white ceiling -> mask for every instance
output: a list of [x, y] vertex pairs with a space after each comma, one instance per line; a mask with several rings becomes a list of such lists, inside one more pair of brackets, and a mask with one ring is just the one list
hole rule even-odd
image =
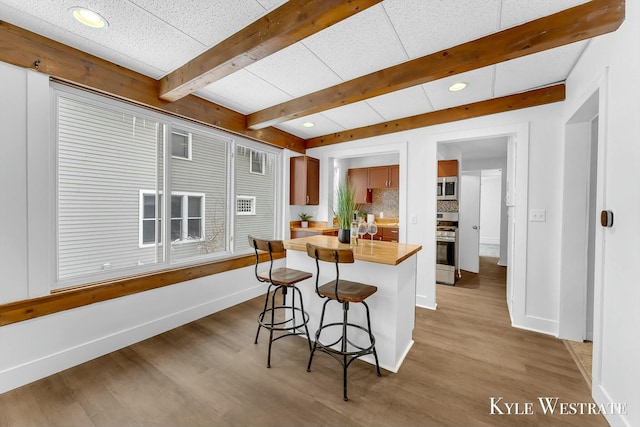
[[480, 139], [445, 142], [438, 143], [438, 159], [461, 159], [463, 162], [480, 160], [506, 158], [507, 154], [507, 149], [508, 137], [504, 136], [502, 137], [493, 137]]
[[[386, 0], [329, 28], [199, 90], [197, 95], [242, 113], [247, 114], [379, 70], [508, 28], [586, 2], [579, 0]], [[0, 19], [87, 52], [156, 79], [160, 78], [282, 4], [284, 0], [57, 0], [0, 0]], [[524, 91], [564, 80], [581, 54], [587, 42], [577, 43], [465, 73], [280, 124], [278, 128], [303, 138], [309, 138]], [[87, 7], [102, 14], [109, 22], [109, 28], [102, 30], [89, 29], [76, 22], [67, 9], [75, 6]], [[448, 92], [448, 86], [455, 81], [468, 81], [468, 88], [458, 93]], [[302, 122], [312, 121], [317, 125], [309, 129], [302, 126]]]

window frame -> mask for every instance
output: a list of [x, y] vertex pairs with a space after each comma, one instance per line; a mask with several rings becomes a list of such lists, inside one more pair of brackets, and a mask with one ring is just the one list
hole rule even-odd
[[[163, 201], [163, 191], [158, 192], [153, 190], [147, 190], [141, 189], [139, 192], [139, 232], [138, 230], [139, 239], [138, 248], [149, 248], [158, 245], [162, 246], [163, 242], [163, 227], [158, 227], [158, 222], [162, 223], [162, 219], [158, 219], [158, 209], [162, 210], [163, 205], [162, 202], [159, 204], [160, 208], [158, 208], [158, 200]], [[147, 196], [156, 196], [155, 199], [156, 203], [155, 210], [156, 216], [152, 219], [156, 224], [156, 230], [160, 230], [160, 239], [156, 239], [153, 243], [145, 243], [143, 238], [144, 230], [144, 221], [150, 221], [150, 219], [144, 217], [144, 198]]]
[[[266, 159], [266, 152], [261, 151], [250, 148], [249, 171], [249, 173], [257, 175], [265, 175]], [[254, 155], [259, 153], [260, 155], [260, 162], [259, 162], [261, 166], [260, 171], [254, 171], [253, 167], [255, 162], [254, 161]]]
[[[192, 159], [192, 132], [180, 129], [172, 128], [169, 133], [170, 139], [170, 150], [169, 150], [171, 158], [174, 159], [184, 160], [191, 161]], [[173, 154], [173, 145], [174, 141], [173, 139], [173, 135], [178, 135], [182, 136], [187, 137], [187, 157], [179, 156]]]
[[[205, 237], [205, 225], [206, 203], [206, 194], [197, 192], [172, 191], [171, 197], [181, 197], [181, 238], [176, 240], [171, 240], [171, 244], [181, 244], [198, 243], [204, 241]], [[201, 220], [200, 229], [200, 237], [196, 239], [192, 239], [188, 238], [188, 224], [189, 220], [194, 218], [198, 218]], [[200, 217], [189, 217], [188, 206], [189, 198], [197, 198], [201, 199], [200, 210]], [[171, 214], [171, 222], [175, 219]]]

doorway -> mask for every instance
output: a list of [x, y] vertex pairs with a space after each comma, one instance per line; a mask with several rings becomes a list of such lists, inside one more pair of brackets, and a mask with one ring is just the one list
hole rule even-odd
[[[501, 180], [504, 186], [504, 203], [501, 203], [501, 229], [506, 231], [501, 233], [499, 266], [506, 267], [506, 288], [502, 291], [505, 296], [512, 324], [526, 328], [530, 323], [526, 313], [526, 267], [528, 230], [526, 221], [528, 208], [528, 171], [529, 123], [520, 124], [450, 133], [446, 135], [440, 135], [436, 142], [437, 159], [442, 160], [456, 158], [460, 160], [463, 170], [502, 169]], [[496, 143], [499, 147], [500, 155], [487, 155]], [[495, 157], [501, 159], [496, 164]]]
[[563, 195], [563, 204], [561, 242], [561, 257], [563, 264], [560, 280], [561, 297], [560, 301], [558, 337], [580, 342], [593, 339], [594, 311], [594, 294], [596, 255], [596, 235], [598, 220], [596, 211], [599, 119], [599, 94], [597, 90], [584, 103], [567, 123], [565, 129], [565, 143]]
[[[483, 170], [461, 171], [460, 184], [460, 269], [472, 273], [479, 273], [480, 264], [480, 257], [492, 258], [486, 262], [494, 262], [499, 265], [506, 266], [507, 221], [505, 216], [506, 208], [505, 198], [506, 184], [502, 179], [502, 169], [481, 169]], [[496, 163], [503, 163], [506, 159], [506, 145], [503, 156], [495, 159]], [[505, 255], [501, 261], [501, 247]]]

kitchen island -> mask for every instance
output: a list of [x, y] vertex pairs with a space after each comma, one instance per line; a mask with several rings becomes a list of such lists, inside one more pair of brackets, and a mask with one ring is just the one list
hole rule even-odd
[[[417, 254], [422, 248], [418, 245], [402, 244], [364, 239], [360, 240], [358, 247], [340, 243], [334, 236], [316, 235], [285, 241], [287, 267], [312, 272], [314, 277], [296, 285], [302, 292], [305, 309], [310, 315], [309, 330], [313, 339], [318, 326], [324, 300], [315, 293], [316, 267], [315, 260], [307, 255], [306, 248], [307, 243], [326, 248], [352, 248], [354, 252], [355, 264], [340, 264], [340, 274], [341, 278], [377, 286], [379, 290], [367, 300], [371, 314], [371, 328], [375, 338], [380, 367], [393, 372], [397, 372], [413, 343], [412, 334], [415, 322], [416, 276]], [[366, 325], [365, 309], [359, 304], [351, 304], [349, 315], [349, 322]], [[328, 304], [324, 322], [340, 321], [342, 317], [341, 304]], [[335, 267], [328, 263], [321, 263], [320, 285], [335, 279]], [[357, 342], [366, 342], [366, 335], [349, 337]], [[373, 358], [371, 355], [361, 358], [370, 363], [374, 363]]]

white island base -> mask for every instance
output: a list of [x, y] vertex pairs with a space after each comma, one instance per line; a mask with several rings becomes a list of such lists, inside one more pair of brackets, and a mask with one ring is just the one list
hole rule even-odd
[[[368, 252], [369, 256], [381, 245], [398, 245], [398, 243], [361, 241], [359, 246], [354, 251], [357, 260], [352, 264], [340, 264], [340, 278], [377, 286], [377, 292], [366, 300], [370, 310], [371, 328], [376, 341], [376, 346], [380, 367], [391, 372], [397, 372], [413, 344], [412, 333], [415, 323], [416, 275], [418, 246], [406, 245], [401, 246], [417, 248], [411, 255], [401, 259], [397, 265], [392, 265], [358, 259], [358, 253]], [[313, 341], [319, 324], [323, 304], [326, 300], [315, 294], [316, 266], [315, 260], [302, 251], [295, 249], [290, 243], [298, 240], [305, 240], [317, 245], [327, 247], [320, 242], [311, 241], [316, 237], [337, 239], [335, 237], [313, 236], [285, 242], [288, 248], [286, 261], [287, 267], [307, 271], [313, 273], [313, 278], [297, 284], [303, 295], [304, 309], [310, 314], [309, 331]], [[355, 323], [366, 327], [366, 316], [364, 307], [358, 303], [351, 303], [349, 311], [349, 323]], [[342, 305], [333, 301], [328, 303], [325, 315], [325, 324], [342, 321]], [[335, 279], [335, 266], [330, 263], [320, 262], [320, 285]], [[358, 330], [349, 337], [360, 345], [369, 343], [366, 334]], [[372, 354], [360, 358], [370, 363], [375, 363]], [[332, 328], [331, 333], [338, 337], [341, 328]], [[323, 342], [331, 342], [323, 332], [322, 338]]]

